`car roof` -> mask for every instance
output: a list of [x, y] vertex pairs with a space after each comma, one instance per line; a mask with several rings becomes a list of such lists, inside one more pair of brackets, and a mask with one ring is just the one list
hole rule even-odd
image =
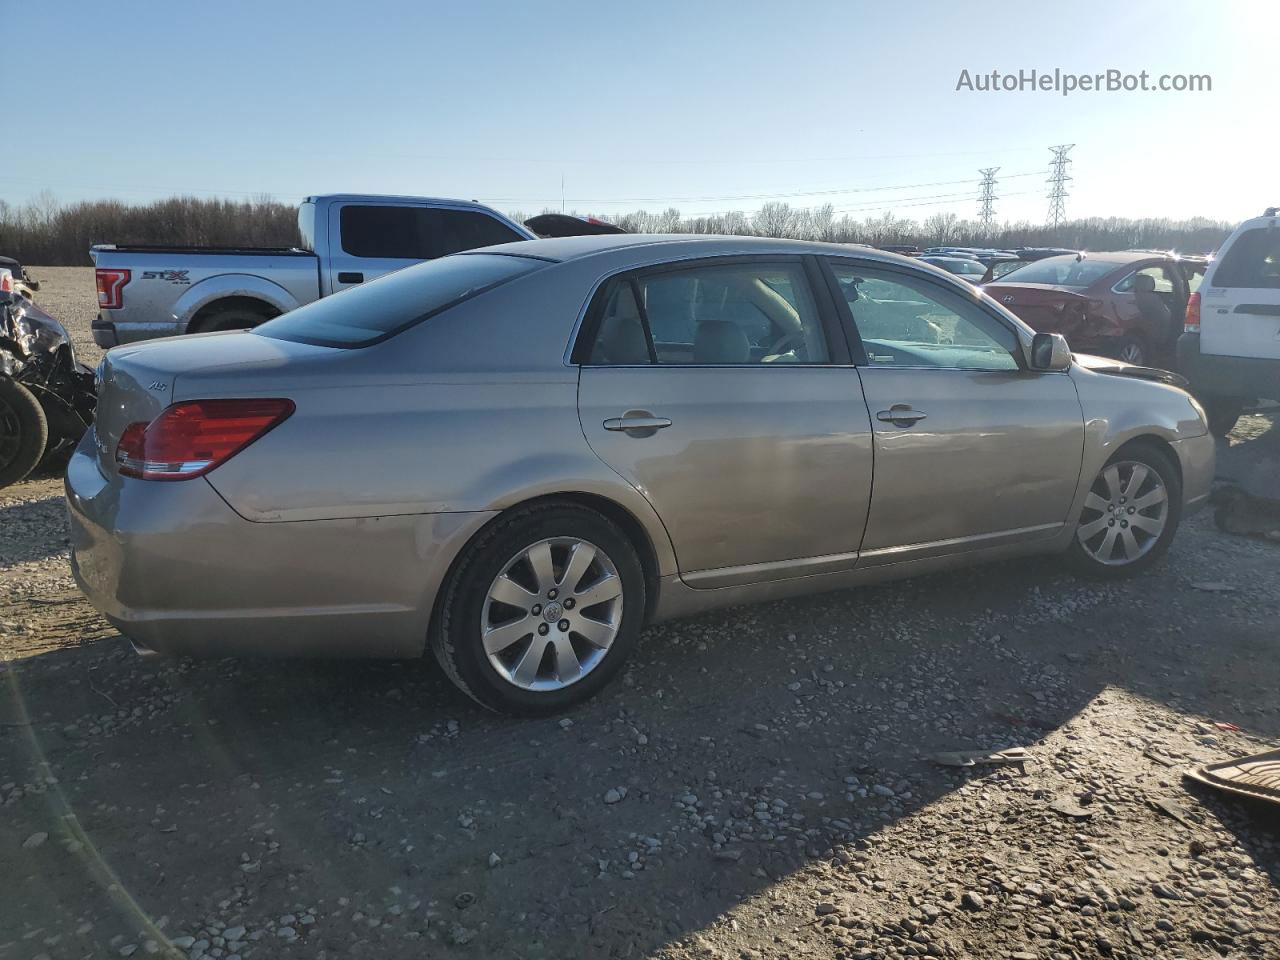
[[471, 208], [488, 212], [494, 212], [494, 208], [475, 200], [442, 197], [374, 194], [335, 193], [329, 194], [312, 195], [305, 197], [303, 202], [311, 203], [318, 202], [359, 202], [383, 204], [391, 203], [422, 204], [446, 207]]
[[557, 262], [565, 262], [604, 254], [643, 249], [643, 254], [681, 258], [693, 255], [716, 256], [742, 254], [776, 254], [789, 255], [814, 254], [870, 259], [892, 264], [918, 265], [918, 260], [860, 244], [843, 244], [770, 238], [727, 235], [659, 234], [621, 234], [615, 235], [563, 237], [514, 242], [481, 248], [466, 253], [494, 252], [532, 257]]

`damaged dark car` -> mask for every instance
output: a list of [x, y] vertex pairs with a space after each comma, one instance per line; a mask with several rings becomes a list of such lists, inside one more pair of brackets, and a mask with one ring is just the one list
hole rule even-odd
[[0, 291], [0, 488], [19, 481], [42, 463], [50, 464], [71, 451], [92, 421], [96, 404], [93, 372], [76, 360], [73, 346], [64, 326], [23, 296]]

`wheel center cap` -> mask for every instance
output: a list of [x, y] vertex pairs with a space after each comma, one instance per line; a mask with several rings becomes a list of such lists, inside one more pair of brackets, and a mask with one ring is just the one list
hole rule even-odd
[[544, 607], [542, 615], [544, 619], [549, 623], [556, 623], [563, 617], [563, 608], [561, 603], [557, 602], [550, 602]]

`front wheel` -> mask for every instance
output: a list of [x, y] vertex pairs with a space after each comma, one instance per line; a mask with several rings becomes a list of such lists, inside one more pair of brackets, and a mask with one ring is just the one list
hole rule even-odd
[[565, 502], [523, 508], [497, 521], [468, 546], [445, 583], [431, 635], [432, 651], [455, 685], [485, 707], [508, 714], [541, 715], [561, 711], [594, 695], [617, 673], [634, 645], [645, 615], [646, 586], [637, 551], [619, 527], [593, 510]]
[[1180, 520], [1182, 499], [1181, 482], [1176, 468], [1168, 456], [1156, 447], [1143, 444], [1133, 444], [1119, 450], [1102, 468], [1092, 483], [1067, 555], [1069, 561], [1077, 571], [1087, 576], [1102, 578], [1124, 578], [1145, 571], [1168, 550]]
[[0, 375], [0, 488], [20, 481], [37, 465], [44, 453], [48, 439], [48, 424], [43, 410], [37, 398], [23, 385], [6, 376]]

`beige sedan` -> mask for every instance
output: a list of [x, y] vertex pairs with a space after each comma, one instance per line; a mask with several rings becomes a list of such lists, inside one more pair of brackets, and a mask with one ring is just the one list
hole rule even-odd
[[1061, 337], [1034, 332], [971, 285], [919, 262], [865, 248], [748, 238], [620, 235], [517, 242], [420, 264], [309, 305], [248, 332], [211, 333], [112, 349], [100, 367], [99, 419], [74, 456], [66, 477], [76, 577], [91, 600], [142, 652], [413, 657], [431, 650], [457, 685], [488, 708], [524, 713], [555, 712], [597, 692], [619, 670], [645, 623], [723, 606], [793, 596], [1019, 555], [1060, 553], [1086, 575], [1121, 576], [1141, 572], [1167, 551], [1182, 515], [1207, 500], [1215, 455], [1201, 409], [1169, 374], [1071, 355]]

